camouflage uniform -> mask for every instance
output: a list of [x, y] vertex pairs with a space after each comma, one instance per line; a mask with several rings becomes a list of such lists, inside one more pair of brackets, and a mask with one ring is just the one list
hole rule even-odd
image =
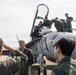
[[59, 62], [57, 66], [53, 71], [51, 75], [76, 75], [76, 61], [75, 61], [72, 59], [68, 57], [63, 58], [60, 62]]
[[31, 66], [34, 62], [34, 58], [33, 60], [34, 56], [32, 50], [31, 50], [27, 48], [26, 48], [23, 53], [27, 55], [28, 57], [28, 61], [27, 62], [21, 69], [20, 75], [31, 75]]
[[[0, 75], [14, 75], [20, 68], [26, 64], [27, 56], [23, 53], [20, 51], [16, 50], [15, 53], [16, 51], [16, 55], [19, 57], [14, 58], [10, 58], [4, 61], [0, 61]], [[24, 60], [21, 60], [22, 59]]]

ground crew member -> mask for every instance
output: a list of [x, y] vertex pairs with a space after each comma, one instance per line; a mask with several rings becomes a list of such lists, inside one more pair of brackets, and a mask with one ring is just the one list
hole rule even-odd
[[[16, 56], [20, 56], [21, 57], [11, 58], [7, 59], [9, 60], [1, 61], [0, 59], [0, 75], [13, 75], [18, 71], [19, 71], [20, 68], [25, 65], [28, 58], [25, 54], [18, 50], [15, 50], [4, 43], [3, 42], [3, 41], [0, 37], [0, 57], [2, 54], [2, 46], [5, 46], [3, 47], [9, 50]], [[21, 60], [22, 59], [24, 60]]]
[[22, 67], [20, 73], [20, 75], [31, 75], [31, 66], [34, 62], [34, 55], [31, 49], [26, 48], [25, 43], [25, 41], [24, 40], [20, 40], [19, 43], [19, 47], [21, 48], [19, 48], [22, 52], [28, 56], [28, 60], [26, 64], [24, 64], [26, 65]]
[[75, 47], [75, 42], [72, 38], [66, 37], [64, 37], [59, 40], [54, 44], [52, 45], [55, 46], [54, 54], [55, 58], [58, 63], [58, 64], [54, 70], [53, 70], [51, 75], [76, 75], [76, 61], [71, 58], [72, 53]]
[[59, 32], [63, 32], [63, 22], [59, 20], [58, 20], [57, 16], [56, 18], [51, 20], [50, 23], [50, 28], [51, 26], [54, 22], [54, 25], [57, 31]]
[[73, 19], [73, 18], [68, 16], [68, 13], [65, 13], [66, 20], [67, 28], [68, 32], [72, 32], [72, 26], [71, 22]]

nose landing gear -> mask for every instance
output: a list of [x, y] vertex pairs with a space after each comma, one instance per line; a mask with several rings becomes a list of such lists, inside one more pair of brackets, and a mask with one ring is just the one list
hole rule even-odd
[[43, 74], [43, 75], [47, 75], [47, 71], [46, 64], [45, 60], [43, 59], [44, 55], [40, 54], [39, 55], [37, 58], [37, 62], [39, 63], [38, 71], [38, 75], [40, 75], [41, 71]]

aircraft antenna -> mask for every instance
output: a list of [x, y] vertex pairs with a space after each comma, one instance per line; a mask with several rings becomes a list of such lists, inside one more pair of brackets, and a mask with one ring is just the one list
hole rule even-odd
[[16, 32], [16, 37], [19, 44], [19, 38]]

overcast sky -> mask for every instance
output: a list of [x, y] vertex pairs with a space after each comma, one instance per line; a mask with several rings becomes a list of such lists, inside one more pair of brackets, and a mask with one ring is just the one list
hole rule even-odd
[[[53, 18], [57, 17], [65, 19], [65, 16], [64, 15], [66, 12], [70, 14], [68, 15], [71, 16], [76, 20], [76, 0], [0, 0], [0, 37], [3, 38], [4, 41], [11, 46], [14, 47], [18, 46], [17, 37], [16, 39], [16, 34], [18, 35], [19, 39], [22, 39], [26, 41], [27, 43], [30, 39], [30, 33], [34, 18], [36, 11], [37, 5], [42, 3], [47, 5], [49, 8], [49, 12], [50, 10], [48, 17], [50, 20]], [[72, 22], [74, 28], [76, 28], [76, 22]], [[45, 11], [41, 12], [44, 13], [44, 12]]]

